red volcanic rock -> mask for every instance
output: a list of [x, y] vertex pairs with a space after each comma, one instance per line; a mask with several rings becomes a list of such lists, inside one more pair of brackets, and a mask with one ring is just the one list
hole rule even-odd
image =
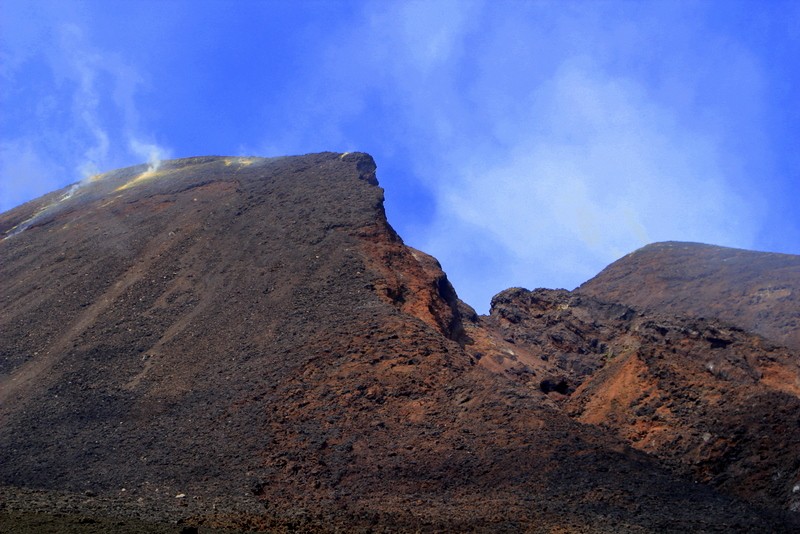
[[538, 380], [541, 390], [551, 395], [568, 414], [580, 421], [609, 430], [635, 448], [656, 457], [679, 473], [745, 499], [794, 511], [800, 510], [800, 496], [795, 488], [800, 475], [797, 453], [800, 448], [800, 359], [795, 351], [766, 342], [761, 337], [716, 321], [643, 312], [569, 291], [509, 289], [494, 297], [490, 316], [480, 319], [486, 329], [495, 331], [514, 351], [545, 362], [551, 367], [538, 366], [526, 374], [518, 371], [513, 375]]
[[634, 252], [613, 263], [578, 289], [578, 293], [594, 296], [606, 301], [626, 303], [638, 308], [696, 317], [717, 318], [749, 331], [757, 333], [777, 343], [800, 350], [800, 256], [795, 255], [759, 252], [692, 243], [666, 242], [649, 245]]
[[[600, 344], [619, 346], [611, 330], [630, 328], [630, 318], [599, 306], [583, 311], [576, 331], [567, 323], [549, 325], [553, 345], [536, 345], [537, 331], [524, 329], [554, 312], [550, 303], [516, 305], [512, 294], [497, 317], [482, 320], [462, 304], [435, 259], [405, 246], [386, 220], [372, 158], [364, 154], [320, 154], [272, 159], [206, 157], [168, 161], [155, 171], [142, 166], [119, 170], [0, 214], [0, 308], [0, 528], [11, 530], [45, 520], [54, 529], [118, 521], [134, 530], [162, 531], [168, 525], [319, 531], [543, 531], [547, 532], [794, 531], [797, 516], [766, 506], [760, 496], [774, 487], [760, 479], [749, 504], [693, 479], [695, 472], [665, 453], [717, 459], [689, 447], [651, 450], [633, 443], [623, 422], [605, 425], [591, 385], [614, 373]], [[763, 393], [771, 375], [776, 383], [794, 375], [783, 354], [766, 349], [743, 361], [736, 344], [752, 343], [744, 334], [723, 332], [736, 340], [717, 353], [730, 378], [751, 388], [740, 394]], [[668, 328], [656, 344], [679, 347], [677, 364], [704, 376], [701, 404], [711, 414], [728, 392], [691, 347], [705, 343]], [[671, 371], [640, 335], [641, 384], [660, 388], [636, 404], [620, 404], [618, 418], [682, 387], [687, 371]], [[583, 362], [581, 336], [597, 310], [608, 315], [607, 341], [590, 342]], [[764, 430], [744, 434], [759, 446], [772, 447], [780, 440], [758, 441], [788, 419], [757, 420]], [[770, 391], [781, 414], [795, 402], [777, 386]], [[735, 463], [746, 475], [730, 472], [730, 480], [751, 481], [754, 464]], [[689, 405], [683, 399], [669, 409], [677, 427]], [[733, 418], [710, 429], [715, 445], [730, 421], [755, 422]], [[776, 466], [786, 465], [785, 455], [776, 455]]]

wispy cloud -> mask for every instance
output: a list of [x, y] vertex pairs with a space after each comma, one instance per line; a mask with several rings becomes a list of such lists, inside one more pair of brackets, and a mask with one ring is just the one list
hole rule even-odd
[[4, 193], [0, 205], [0, 209], [8, 209], [36, 195], [86, 178], [107, 169], [146, 161], [155, 166], [170, 151], [143, 134], [135, 94], [143, 81], [136, 68], [117, 52], [102, 50], [92, 44], [84, 26], [70, 19], [70, 14], [57, 11], [55, 16], [42, 22], [47, 28], [39, 28], [39, 40], [11, 40], [4, 42], [3, 56], [9, 60], [3, 72], [4, 78], [14, 79], [17, 71], [36, 68], [41, 73], [37, 85], [31, 87], [26, 104], [27, 113], [17, 111], [14, 119], [28, 126], [14, 130], [25, 133], [19, 137], [2, 139], [2, 156], [0, 160], [0, 186]]
[[96, 174], [109, 158], [109, 135], [103, 125], [100, 115], [101, 100], [98, 90], [98, 77], [108, 70], [104, 68], [102, 56], [88, 45], [82, 30], [74, 24], [62, 24], [58, 29], [58, 49], [61, 53], [57, 72], [75, 84], [71, 99], [72, 112], [78, 120], [77, 127], [85, 133], [81, 157], [78, 164], [78, 171], [84, 178]]
[[131, 138], [129, 141], [129, 147], [131, 152], [145, 160], [149, 166], [149, 171], [153, 171], [158, 170], [163, 160], [170, 157], [169, 151], [162, 147], [154, 143], [147, 143], [135, 138]]
[[453, 163], [452, 179], [443, 181], [436, 187], [441, 201], [440, 224], [449, 224], [448, 219], [466, 222], [489, 231], [511, 253], [520, 283], [575, 286], [607, 263], [649, 242], [672, 239], [692, 240], [728, 245], [750, 246], [755, 233], [754, 208], [726, 182], [718, 142], [713, 136], [685, 130], [671, 112], [649, 99], [647, 93], [637, 82], [611, 77], [579, 62], [565, 62], [552, 78], [531, 93], [529, 112], [520, 118], [522, 124], [513, 143], [504, 151], [502, 161], [485, 163], [475, 160]]

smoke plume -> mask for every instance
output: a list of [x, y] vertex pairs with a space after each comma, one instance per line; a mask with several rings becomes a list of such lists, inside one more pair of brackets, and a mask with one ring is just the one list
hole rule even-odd
[[131, 138], [129, 141], [129, 148], [131, 152], [147, 161], [148, 165], [147, 172], [154, 172], [159, 168], [163, 160], [170, 157], [168, 150], [153, 143], [149, 143], [143, 142], [135, 138]]

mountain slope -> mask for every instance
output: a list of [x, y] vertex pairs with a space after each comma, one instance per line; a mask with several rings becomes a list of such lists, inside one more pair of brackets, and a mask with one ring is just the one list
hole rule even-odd
[[613, 263], [578, 289], [579, 293], [592, 296], [611, 302], [619, 302], [643, 309], [697, 317], [717, 318], [761, 335], [779, 344], [800, 350], [800, 256], [794, 255], [759, 252], [692, 243], [666, 242], [646, 246]]
[[458, 298], [435, 260], [404, 245], [386, 221], [372, 159], [365, 154], [324, 154], [272, 159], [207, 157], [168, 161], [156, 170], [141, 166], [112, 172], [0, 214], [1, 254], [0, 482], [8, 510], [74, 510], [202, 525], [332, 529], [518, 530], [612, 532], [769, 529], [791, 531], [795, 519], [733, 498], [680, 476], [606, 429], [572, 420], [537, 384], [508, 378], [475, 351], [492, 343], [493, 335]]
[[[635, 448], [661, 460], [677, 472], [749, 500], [794, 511], [800, 511], [800, 465], [796, 454], [800, 447], [800, 363], [796, 352], [766, 342], [763, 338], [719, 322], [639, 311], [569, 291], [510, 289], [494, 297], [490, 316], [480, 319], [485, 327], [507, 342], [515, 355], [527, 354], [529, 359], [508, 359], [506, 375], [536, 382], [574, 419], [609, 430]], [[555, 369], [531, 368], [526, 361], [538, 359], [554, 365]]]

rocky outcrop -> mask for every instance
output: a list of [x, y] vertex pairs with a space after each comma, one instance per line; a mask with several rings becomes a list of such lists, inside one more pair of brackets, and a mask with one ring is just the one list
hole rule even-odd
[[656, 457], [683, 475], [768, 507], [774, 505], [795, 511], [800, 510], [800, 496], [795, 488], [800, 476], [796, 453], [800, 448], [800, 427], [796, 416], [800, 411], [800, 364], [797, 353], [765, 341], [761, 337], [717, 321], [638, 311], [623, 305], [603, 302], [583, 294], [564, 291], [511, 289], [494, 297], [490, 315], [481, 321], [516, 349], [555, 365], [555, 369], [532, 369], [542, 390], [558, 401], [565, 412], [580, 421], [610, 430], [633, 447]]

